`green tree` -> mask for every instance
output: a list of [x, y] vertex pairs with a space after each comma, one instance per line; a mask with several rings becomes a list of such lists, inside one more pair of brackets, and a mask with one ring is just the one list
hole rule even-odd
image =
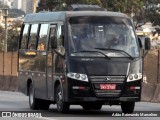
[[[132, 12], [134, 14], [134, 18], [136, 21], [140, 21], [140, 20], [144, 19], [143, 12], [144, 0], [40, 0], [39, 7], [40, 9], [51, 10], [49, 11], [56, 10], [65, 10], [70, 7], [71, 4], [87, 4], [98, 5], [102, 7], [107, 9], [109, 11], [121, 12], [125, 13], [129, 15], [131, 15]], [[66, 5], [64, 8], [63, 3], [66, 3], [67, 7]]]
[[11, 29], [8, 30], [8, 43], [7, 47], [8, 51], [16, 51], [18, 47], [18, 38], [20, 31], [19, 31], [21, 27], [22, 23], [22, 21], [20, 20], [15, 20], [17, 21], [13, 21], [12, 24]]
[[[22, 21], [17, 21], [13, 22], [13, 23], [10, 29], [8, 29], [7, 45], [8, 52], [9, 51], [16, 51], [18, 47], [18, 41], [19, 31], [22, 24], [21, 25]], [[5, 38], [4, 40], [5, 35], [4, 37], [5, 33], [5, 31], [3, 27], [1, 25], [0, 27], [0, 39], [1, 37], [0, 42], [0, 52], [4, 51], [3, 50], [3, 45]]]
[[158, 0], [146, 0], [148, 1], [144, 0], [145, 6], [145, 11], [146, 15], [145, 13], [146, 17], [147, 18], [149, 18], [147, 20], [151, 22], [155, 25], [160, 25], [160, 7], [156, 6], [159, 4], [160, 4], [160, 1]]
[[3, 46], [4, 36], [5, 31], [4, 33], [4, 27], [3, 29], [1, 25], [0, 28], [0, 52], [4, 51], [3, 50]]
[[[70, 7], [71, 4], [94, 4], [102, 6], [101, 5], [101, 0], [40, 0], [39, 4], [38, 5], [37, 11], [50, 10], [48, 11], [57, 10], [65, 10]], [[63, 3], [67, 4], [65, 5], [67, 6], [63, 6]]]
[[8, 42], [6, 43], [8, 43], [7, 47], [8, 51], [16, 51], [18, 47], [18, 38], [19, 32], [16, 30], [9, 29], [8, 32]]

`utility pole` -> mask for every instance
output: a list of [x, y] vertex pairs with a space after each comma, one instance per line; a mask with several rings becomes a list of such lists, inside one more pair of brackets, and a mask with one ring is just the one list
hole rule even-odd
[[33, 0], [33, 12], [36, 13], [37, 0]]

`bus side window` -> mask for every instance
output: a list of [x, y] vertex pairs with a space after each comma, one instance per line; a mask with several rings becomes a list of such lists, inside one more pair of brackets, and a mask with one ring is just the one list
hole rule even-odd
[[29, 39], [29, 43], [28, 47], [31, 51], [32, 50], [34, 49], [35, 51], [36, 47], [37, 34], [38, 30], [38, 24], [34, 24], [31, 26], [31, 30]]
[[37, 50], [38, 50], [42, 51], [46, 49], [46, 41], [47, 39], [48, 27], [50, 25], [46, 24], [41, 24], [39, 35], [38, 40], [38, 46]]
[[26, 49], [27, 47], [27, 40], [28, 36], [29, 24], [25, 24], [24, 27], [22, 36], [20, 49]]

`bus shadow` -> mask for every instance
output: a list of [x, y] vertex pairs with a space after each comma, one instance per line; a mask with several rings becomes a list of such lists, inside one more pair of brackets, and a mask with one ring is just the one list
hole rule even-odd
[[87, 111], [82, 109], [83, 108], [71, 108], [68, 112], [64, 113], [62, 113], [58, 112], [56, 108], [52, 108], [47, 111], [43, 111], [41, 112], [45, 115], [43, 116], [50, 117], [112, 117], [113, 115], [113, 114], [117, 113], [115, 114], [120, 114], [123, 112], [119, 111], [110, 111], [112, 110], [108, 111], [106, 109], [106, 111], [102, 109], [103, 110], [91, 110]]

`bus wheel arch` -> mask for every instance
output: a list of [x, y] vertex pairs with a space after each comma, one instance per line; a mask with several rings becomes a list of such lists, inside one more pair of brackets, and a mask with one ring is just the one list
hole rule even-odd
[[63, 99], [64, 99], [63, 96], [64, 98], [63, 94], [62, 85], [60, 81], [56, 81], [55, 84], [55, 93], [54, 97], [55, 95], [55, 99], [57, 106], [57, 111], [60, 112], [64, 113], [68, 112], [70, 106], [69, 103], [64, 102]]
[[27, 95], [29, 95], [29, 89], [31, 83], [32, 85], [33, 81], [30, 79], [28, 79], [27, 82]]
[[54, 84], [54, 88], [53, 86], [54, 90], [54, 99], [56, 102], [56, 91], [59, 85], [61, 85], [60, 81], [58, 80], [56, 80]]
[[28, 79], [27, 84], [27, 92], [29, 93], [27, 93], [29, 97], [29, 105], [32, 110], [39, 110], [40, 107], [39, 106], [40, 100], [36, 98], [35, 97], [35, 90], [34, 85], [32, 79]]

